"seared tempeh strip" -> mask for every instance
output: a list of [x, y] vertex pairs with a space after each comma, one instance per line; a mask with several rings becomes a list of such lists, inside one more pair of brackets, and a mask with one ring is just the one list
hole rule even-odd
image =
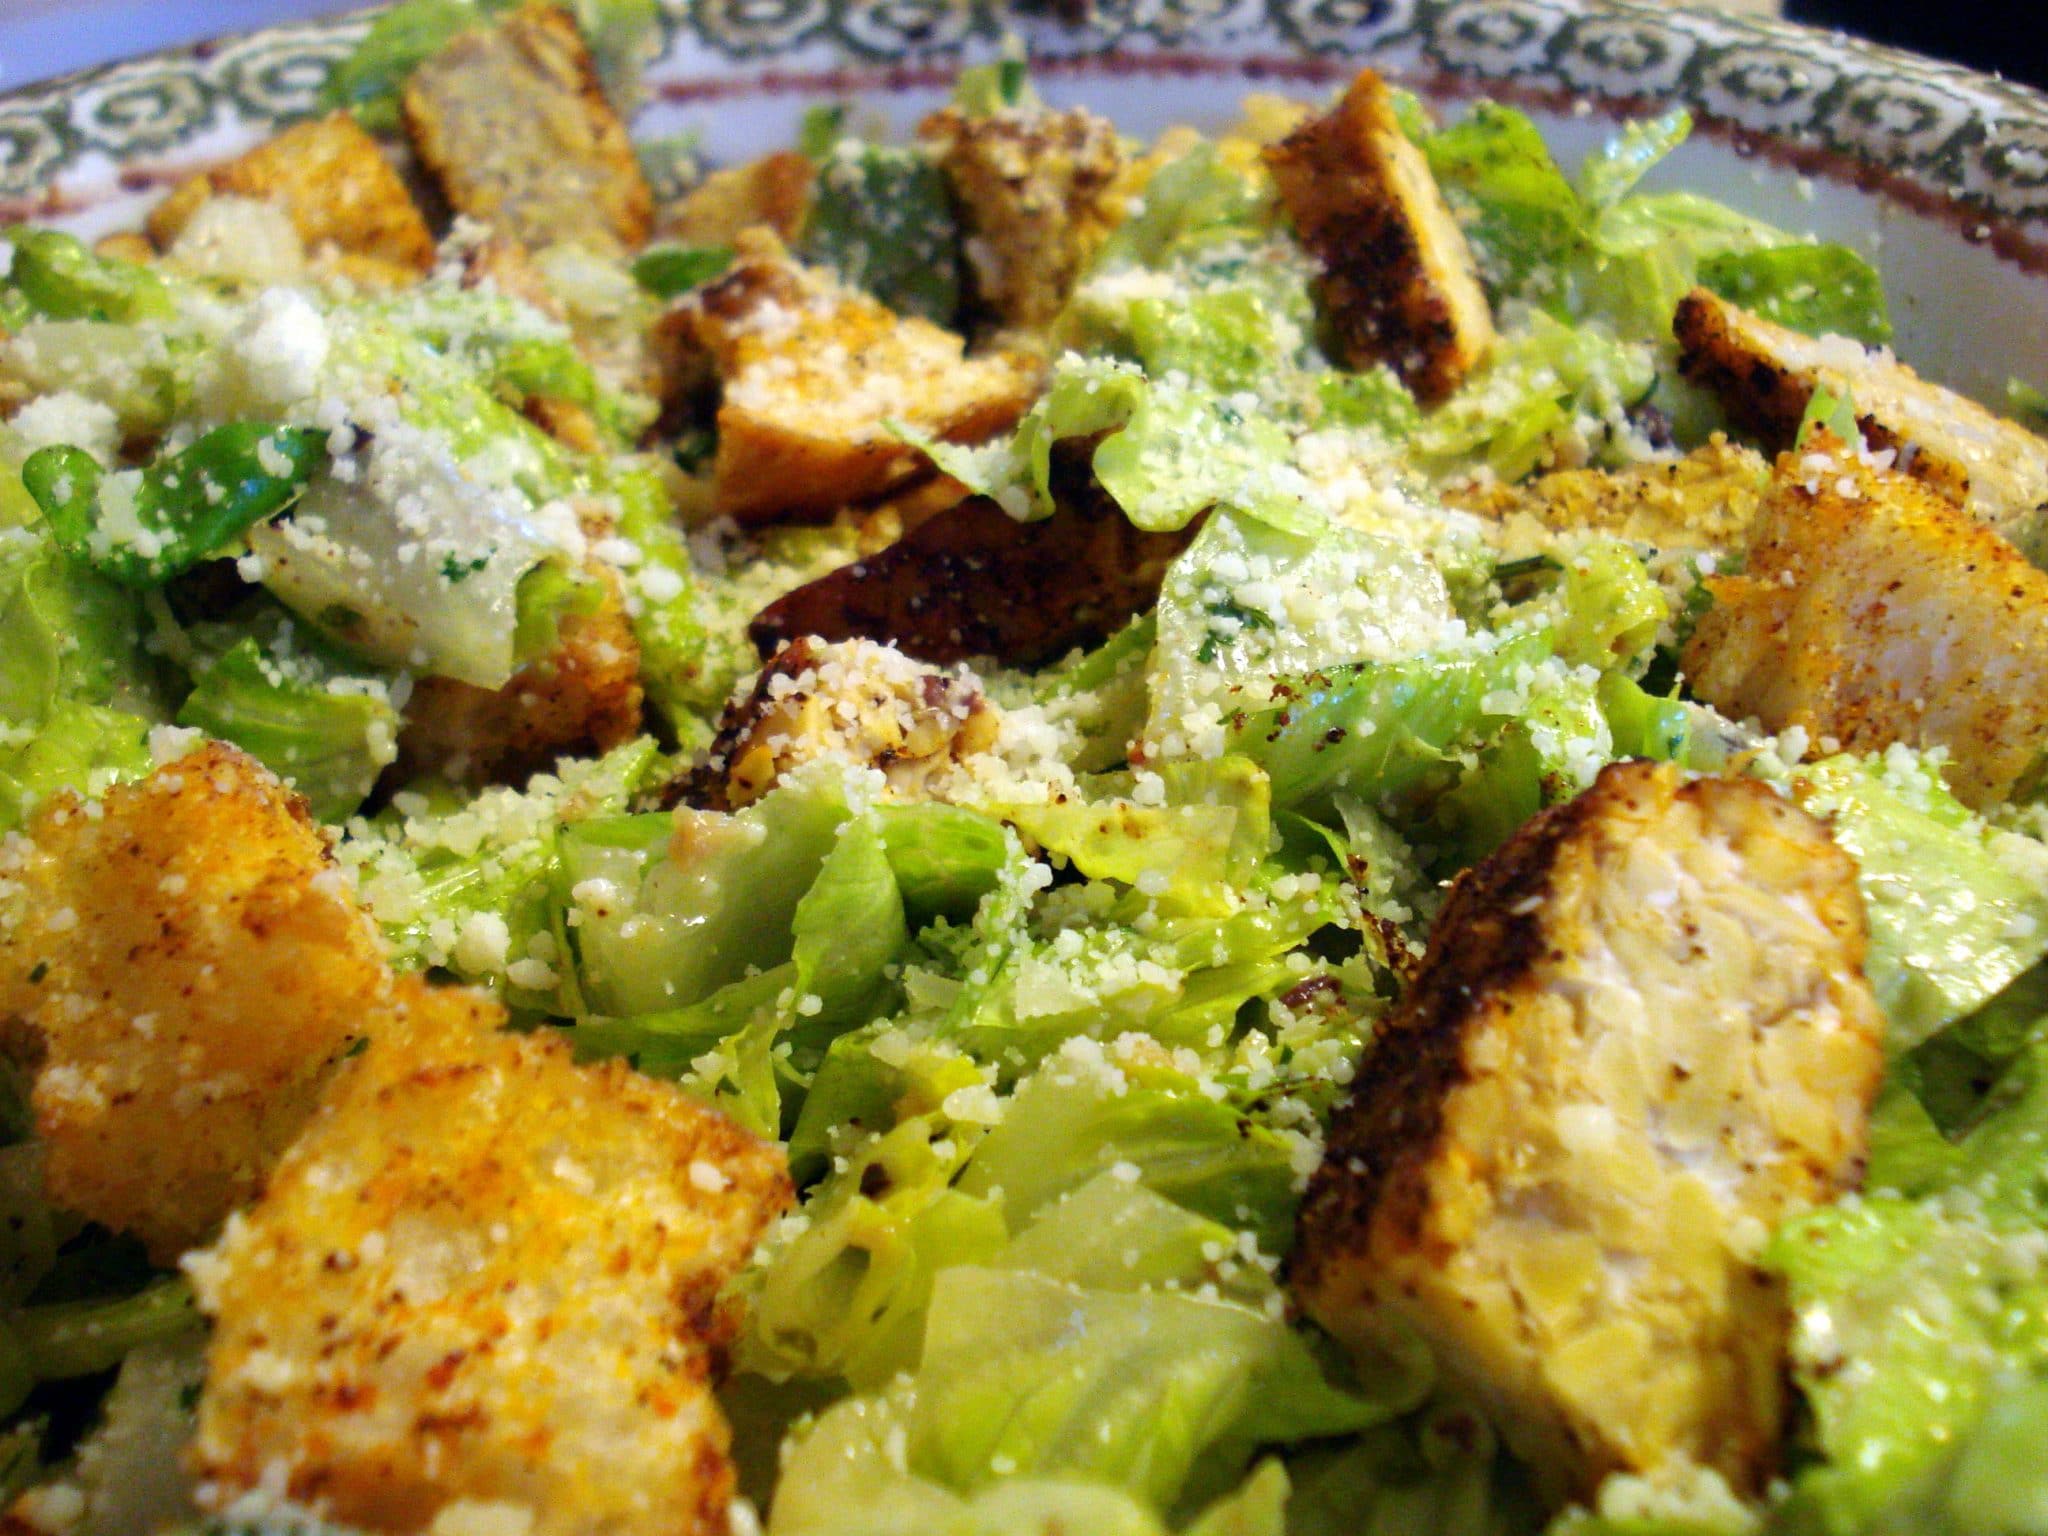
[[1367, 1057], [1302, 1209], [1292, 1283], [1311, 1315], [1355, 1346], [1369, 1347], [1410, 1328], [1432, 1343], [1448, 1376], [1485, 1401], [1550, 1498], [1587, 1497], [1614, 1471], [1677, 1479], [1702, 1466], [1753, 1494], [1773, 1471], [1784, 1413], [1782, 1300], [1757, 1261], [1765, 1237], [1781, 1220], [1854, 1184], [1863, 1162], [1867, 1108], [1882, 1072], [1881, 1018], [1861, 970], [1866, 928], [1853, 865], [1814, 820], [1754, 781], [1685, 780], [1669, 765], [1610, 765], [1585, 794], [1540, 816], [1456, 884], [1416, 977]]
[[2023, 544], [2039, 536], [2036, 513], [2048, 504], [2048, 441], [1953, 391], [1924, 379], [1885, 350], [1870, 351], [1840, 335], [1814, 339], [1764, 319], [1703, 289], [1695, 289], [1680, 302], [1674, 321], [1684, 375], [1714, 392], [1734, 419], [1758, 435], [1773, 452], [1791, 447], [1816, 387], [1852, 400], [1862, 431], [1873, 447], [1897, 449], [1900, 466], [1973, 515]]
[[1402, 132], [1383, 79], [1365, 69], [1332, 111], [1303, 125], [1265, 155], [1302, 242], [1323, 264], [1318, 288], [1339, 361], [1354, 369], [1385, 362], [1427, 403], [1452, 392], [1493, 345], [1495, 331], [1470, 248], [1417, 146]]
[[532, 0], [496, 24], [464, 31], [416, 69], [407, 80], [402, 99], [405, 126], [419, 157], [456, 211], [499, 226], [531, 248], [572, 240], [602, 250], [635, 248], [647, 240], [654, 202], [623, 125], [603, 93], [594, 63], [570, 15], [544, 0]]

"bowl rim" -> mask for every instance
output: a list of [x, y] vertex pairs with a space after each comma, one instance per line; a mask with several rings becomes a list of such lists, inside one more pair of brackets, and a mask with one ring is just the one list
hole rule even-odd
[[[678, 105], [769, 94], [831, 95], [939, 84], [1015, 32], [1049, 77], [1230, 78], [1242, 88], [1331, 85], [1370, 62], [1440, 97], [1492, 96], [1550, 112], [1626, 116], [1683, 104], [1703, 133], [1798, 174], [1874, 192], [2035, 274], [2048, 275], [2048, 93], [1991, 74], [1778, 18], [1632, 0], [1049, 0], [1067, 16], [986, 0], [662, 0], [660, 51], [647, 76], [657, 98]], [[226, 140], [278, 127], [312, 113], [320, 84], [387, 6], [379, 5], [120, 59], [0, 92], [0, 222], [66, 216], [183, 176], [242, 146]]]

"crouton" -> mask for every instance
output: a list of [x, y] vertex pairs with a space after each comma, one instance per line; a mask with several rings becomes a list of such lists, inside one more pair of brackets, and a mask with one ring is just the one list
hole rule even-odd
[[291, 127], [246, 154], [182, 182], [150, 213], [146, 227], [159, 248], [168, 249], [203, 205], [219, 196], [279, 202], [289, 214], [309, 254], [331, 249], [416, 273], [426, 271], [434, 260], [434, 242], [421, 211], [373, 138], [344, 110]]
[[97, 806], [60, 797], [5, 851], [5, 915], [0, 927], [5, 1007], [27, 1023], [41, 1055], [32, 1098], [53, 1202], [142, 1239], [158, 1262], [173, 1260], [253, 1195], [270, 1165], [303, 1126], [328, 1075], [390, 993], [391, 979], [378, 941], [300, 800], [250, 757], [215, 743], [109, 792]]
[[478, 994], [406, 980], [396, 1012], [341, 1074], [251, 1210], [232, 1219], [216, 1246], [187, 1260], [201, 1305], [215, 1323], [190, 1459], [204, 1506], [217, 1511], [255, 1488], [319, 1508], [341, 1524], [373, 1531], [419, 1533], [462, 1506], [491, 1505], [498, 1526], [544, 1536], [673, 1536], [724, 1532], [733, 1488], [728, 1435], [710, 1381], [733, 1320], [718, 1295], [792, 1194], [780, 1153], [677, 1090], [614, 1061], [583, 1069], [559, 1033], [502, 1031], [503, 1012]]
[[593, 611], [565, 615], [553, 650], [521, 668], [497, 690], [442, 677], [421, 677], [413, 690], [398, 743], [402, 774], [433, 773], [462, 781], [517, 783], [565, 754], [599, 754], [636, 736], [642, 728], [642, 693], [639, 649], [615, 576], [608, 569], [591, 568], [602, 592]]
[[1077, 280], [1123, 215], [1123, 200], [1116, 192], [1126, 161], [1118, 134], [1107, 120], [1082, 108], [1059, 110], [1036, 106], [1005, 108], [976, 118], [952, 106], [926, 117], [918, 136], [932, 148], [961, 214], [967, 238], [965, 248], [977, 302], [1006, 326], [1042, 331], [1057, 318]]
[[448, 252], [459, 266], [459, 284], [464, 290], [485, 289], [524, 304], [557, 323], [566, 320], [562, 307], [524, 245], [519, 240], [499, 230], [462, 223], [448, 243]]
[[805, 227], [813, 197], [816, 169], [808, 157], [791, 151], [779, 151], [742, 164], [713, 171], [658, 218], [658, 237], [688, 245], [730, 247], [750, 228], [764, 228], [786, 243], [795, 242]]
[[1781, 457], [1741, 574], [1710, 579], [1713, 606], [1700, 618], [1681, 660], [1695, 695], [1736, 718], [1755, 717], [1773, 732], [1797, 726], [1854, 750], [1880, 749], [1894, 742], [1949, 750], [1944, 772], [1956, 795], [1972, 807], [1987, 808], [2032, 785], [2048, 757], [2048, 695], [2039, 684], [2048, 667], [2048, 574], [2033, 567], [2011, 545], [1909, 475], [1875, 468], [1823, 431], [1804, 450]]
[[1754, 781], [1686, 780], [1670, 765], [1611, 764], [1584, 795], [1544, 813], [1455, 884], [1415, 977], [1366, 1059], [1305, 1198], [1290, 1279], [1309, 1313], [1355, 1348], [1371, 1349], [1410, 1330], [1431, 1343], [1447, 1376], [1485, 1402], [1549, 1499], [1586, 1498], [1614, 1471], [1674, 1480], [1706, 1468], [1754, 1494], [1772, 1471], [1783, 1412], [1783, 1298], [1756, 1260], [1767, 1233], [1788, 1216], [1834, 1196], [1860, 1178], [1868, 1107], [1882, 1074], [1881, 1017], [1861, 970], [1867, 933], [1853, 865], [1812, 818]]
[[2024, 537], [2048, 502], [2048, 440], [1915, 373], [1884, 350], [1868, 351], [1848, 337], [1813, 338], [1763, 319], [1700, 288], [1683, 298], [1673, 320], [1685, 377], [1715, 393], [1734, 420], [1756, 434], [1772, 452], [1791, 448], [1816, 387], [1852, 401], [1863, 433], [1873, 448], [1897, 450], [1902, 468], [2009, 537]]
[[1323, 268], [1316, 287], [1341, 363], [1353, 369], [1386, 362], [1425, 403], [1438, 400], [1454, 391], [1494, 344], [1495, 331], [1471, 251], [1419, 149], [1402, 133], [1386, 85], [1375, 72], [1365, 69], [1330, 113], [1309, 121], [1264, 155], [1298, 235]]
[[1741, 544], [1754, 518], [1771, 475], [1767, 460], [1717, 433], [1704, 445], [1675, 460], [1648, 462], [1619, 469], [1574, 469], [1551, 472], [1519, 484], [1469, 483], [1451, 487], [1444, 493], [1447, 504], [1504, 522], [1526, 516], [1551, 533], [1597, 532], [1663, 548], [1718, 550]]
[[907, 799], [935, 799], [948, 773], [965, 758], [990, 750], [1000, 731], [1000, 712], [983, 697], [978, 680], [963, 668], [948, 672], [916, 663], [892, 647], [861, 639], [831, 643], [800, 637], [778, 651], [747, 696], [728, 706], [703, 768], [694, 777], [689, 799], [705, 808], [730, 811], [754, 802], [795, 766], [819, 759], [881, 769], [891, 794]]
[[147, 237], [133, 232], [125, 231], [104, 236], [95, 242], [93, 248], [95, 254], [107, 259], [147, 265], [156, 258], [158, 251]]
[[742, 241], [740, 260], [723, 276], [681, 300], [663, 325], [709, 359], [722, 387], [714, 475], [714, 509], [745, 524], [822, 514], [891, 492], [931, 472], [926, 456], [894, 435], [891, 421], [948, 442], [974, 443], [1011, 427], [1031, 405], [1043, 371], [1035, 360], [1011, 351], [968, 358], [961, 337], [916, 317], [902, 316], [826, 274], [791, 262], [773, 241], [755, 236]]
[[1096, 485], [1086, 466], [1092, 440], [1080, 449], [1062, 444], [1053, 460], [1053, 490], [1059, 509], [1042, 520], [1020, 523], [989, 498], [971, 497], [921, 523], [884, 551], [836, 569], [780, 597], [754, 618], [749, 634], [764, 653], [799, 635], [836, 640], [867, 638], [887, 643], [918, 659], [943, 665], [988, 655], [1009, 666], [1033, 666], [1104, 638], [1155, 602], [1167, 567], [1195, 536], [1200, 520], [1175, 533], [1138, 530]]
[[652, 196], [621, 121], [604, 95], [591, 57], [570, 15], [544, 0], [532, 0], [494, 25], [464, 31], [413, 71], [402, 92], [403, 121], [419, 158], [456, 211], [499, 226], [532, 248], [570, 239], [598, 249], [634, 249], [645, 242], [652, 220]]

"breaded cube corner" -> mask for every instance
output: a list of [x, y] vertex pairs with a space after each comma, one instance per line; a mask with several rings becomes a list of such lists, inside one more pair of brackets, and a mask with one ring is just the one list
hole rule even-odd
[[744, 163], [715, 170], [658, 216], [657, 235], [682, 244], [730, 246], [748, 229], [764, 228], [786, 243], [797, 241], [806, 225], [813, 199], [817, 169], [808, 157], [793, 151], [777, 151]]
[[596, 568], [602, 592], [595, 610], [563, 617], [554, 649], [517, 670], [500, 688], [490, 689], [439, 676], [419, 679], [408, 703], [398, 744], [403, 774], [434, 773], [459, 781], [516, 783], [567, 754], [600, 754], [636, 736], [643, 726], [640, 652], [615, 574]]
[[1451, 487], [1445, 494], [1449, 504], [1505, 522], [1526, 516], [1547, 532], [1595, 532], [1668, 549], [1722, 550], [1743, 540], [1763, 500], [1772, 473], [1767, 459], [1717, 433], [1705, 444], [1676, 459], [1648, 462], [1617, 469], [1584, 468], [1553, 471], [1514, 485], [1495, 480]]
[[1679, 1480], [1706, 1468], [1753, 1494], [1772, 1470], [1783, 1411], [1783, 1301], [1756, 1256], [1776, 1223], [1855, 1184], [1863, 1164], [1867, 1110], [1882, 1071], [1881, 1018], [1861, 970], [1866, 928], [1853, 865], [1815, 820], [1754, 781], [1685, 780], [1670, 765], [1611, 764], [1582, 796], [1542, 814], [1455, 885], [1416, 976], [1364, 1062], [1303, 1205], [1292, 1282], [1309, 1313], [1356, 1348], [1411, 1330], [1431, 1343], [1446, 1374], [1485, 1402], [1549, 1499], [1588, 1498], [1610, 1472]]
[[647, 240], [654, 202], [624, 127], [601, 88], [594, 62], [569, 13], [543, 0], [530, 1], [494, 25], [465, 30], [412, 72], [402, 92], [403, 121], [419, 158], [456, 211], [499, 226], [532, 248], [568, 240], [604, 250], [635, 249]]
[[1419, 149], [1402, 132], [1384, 81], [1370, 69], [1360, 72], [1334, 110], [1303, 125], [1264, 154], [1301, 241], [1323, 267], [1317, 288], [1340, 362], [1354, 369], [1384, 362], [1426, 403], [1451, 394], [1492, 347], [1496, 332], [1469, 245]]
[[829, 275], [791, 261], [772, 238], [758, 231], [742, 240], [739, 259], [722, 277], [685, 297], [662, 323], [672, 340], [709, 358], [722, 390], [714, 471], [714, 509], [744, 523], [818, 515], [883, 495], [929, 472], [925, 455], [893, 434], [891, 421], [948, 442], [978, 442], [1014, 426], [1037, 394], [1043, 369], [1035, 359], [1009, 351], [966, 357], [962, 337], [917, 317], [901, 316]]
[[907, 799], [931, 799], [963, 759], [991, 750], [1000, 734], [1001, 714], [982, 694], [978, 680], [963, 667], [943, 669], [918, 663], [890, 646], [863, 639], [829, 642], [806, 637], [783, 646], [763, 670], [750, 693], [727, 708], [703, 769], [696, 775], [692, 800], [709, 809], [734, 810], [756, 801], [793, 768], [810, 761], [827, 760], [880, 769], [892, 793]]
[[278, 202], [287, 211], [310, 255], [330, 250], [417, 273], [427, 270], [434, 261], [434, 241], [419, 207], [373, 138], [344, 110], [290, 128], [239, 157], [182, 182], [150, 213], [146, 227], [159, 248], [168, 248], [205, 203], [220, 196]]
[[976, 298], [1006, 326], [1035, 331], [1049, 326], [1059, 314], [1080, 275], [1122, 215], [1123, 201], [1117, 186], [1126, 166], [1121, 141], [1111, 122], [1082, 108], [1059, 110], [1036, 106], [1007, 108], [973, 117], [952, 106], [927, 116], [919, 128], [920, 139], [932, 147], [963, 220]]
[[1944, 774], [1960, 800], [1983, 809], [2035, 782], [2048, 756], [2048, 575], [2027, 562], [2008, 542], [1908, 475], [1875, 467], [1823, 431], [1805, 449], [1781, 456], [1741, 574], [1710, 579], [1713, 605], [1700, 619], [1683, 653], [1683, 668], [1696, 696], [1737, 718], [1754, 716], [1773, 732], [1796, 726], [1855, 750], [1880, 749], [1892, 743], [1949, 749]]
[[1685, 376], [1713, 391], [1734, 419], [1758, 435], [1772, 452], [1791, 447], [1816, 387], [1852, 400], [1863, 433], [1873, 447], [1897, 449], [1902, 466], [1951, 501], [2011, 537], [2023, 537], [2036, 525], [2035, 513], [2048, 504], [2048, 441], [1951, 390], [1929, 381], [1882, 349], [1870, 351], [1842, 336], [1811, 338], [1758, 316], [1701, 288], [1683, 298], [1673, 320]]
[[406, 980], [396, 1011], [342, 1074], [255, 1204], [186, 1265], [214, 1328], [190, 1461], [209, 1509], [259, 1488], [321, 1509], [340, 1524], [377, 1532], [422, 1532], [458, 1506], [493, 1506], [494, 1526], [544, 1536], [684, 1536], [724, 1532], [733, 1489], [728, 1429], [712, 1396], [711, 1375], [729, 1323], [718, 1294], [792, 1195], [780, 1153], [677, 1090], [614, 1061], [580, 1068], [558, 1033], [504, 1031], [502, 1011], [479, 994]]
[[305, 1123], [330, 1072], [388, 998], [392, 981], [378, 940], [300, 800], [250, 757], [213, 743], [89, 804], [63, 796], [4, 850], [0, 1007], [25, 1022], [41, 1058], [32, 1097], [52, 1201], [142, 1239], [162, 1263], [210, 1235], [227, 1213], [252, 1197], [271, 1165]]

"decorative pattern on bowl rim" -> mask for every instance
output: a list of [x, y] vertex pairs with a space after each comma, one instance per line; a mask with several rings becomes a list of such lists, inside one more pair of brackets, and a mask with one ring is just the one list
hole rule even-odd
[[[1994, 77], [1787, 23], [1618, 0], [1094, 0], [1083, 23], [1023, 14], [989, 0], [665, 0], [663, 52], [648, 78], [667, 97], [746, 92], [749, 73], [765, 89], [761, 67], [856, 66], [868, 78], [913, 65], [920, 76], [988, 50], [1010, 29], [1062, 73], [1163, 70], [1332, 80], [1364, 61], [1441, 76], [1451, 83], [1618, 103], [1682, 102], [1709, 120], [1823, 158], [1840, 155], [1922, 191], [1956, 198], [2033, 244], [2048, 236], [2048, 96]], [[218, 131], [258, 131], [311, 111], [327, 74], [365, 33], [366, 12], [101, 67], [0, 96], [0, 208], [15, 216], [88, 207], [134, 163], [201, 146]]]

